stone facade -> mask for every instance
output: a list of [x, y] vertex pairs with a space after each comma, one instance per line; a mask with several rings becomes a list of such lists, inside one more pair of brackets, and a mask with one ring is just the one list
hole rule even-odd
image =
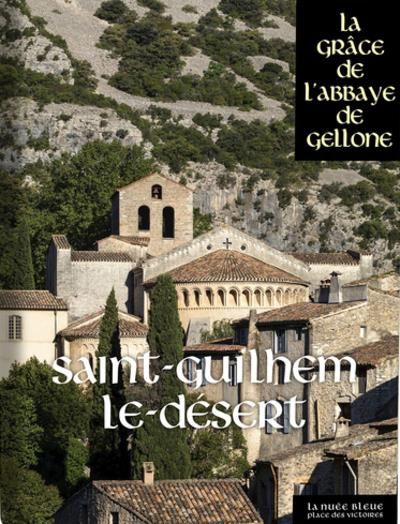
[[[362, 495], [367, 494], [395, 494], [397, 489], [396, 473], [397, 469], [397, 421], [390, 421], [384, 431], [372, 425], [355, 425], [349, 434], [329, 440], [318, 441], [272, 456], [270, 460], [258, 462], [255, 468], [255, 476], [251, 489], [251, 496], [262, 517], [265, 524], [292, 524], [293, 495], [328, 495], [357, 493]], [[356, 483], [350, 481], [348, 468], [344, 463], [344, 458], [348, 458], [356, 474]], [[379, 477], [379, 484], [375, 481]]]
[[189, 242], [193, 239], [193, 191], [184, 186], [162, 176], [158, 174], [153, 174], [119, 189], [113, 198], [112, 223], [112, 231], [114, 235], [129, 236], [139, 236], [149, 237], [148, 254], [155, 256], [170, 251], [180, 245]]

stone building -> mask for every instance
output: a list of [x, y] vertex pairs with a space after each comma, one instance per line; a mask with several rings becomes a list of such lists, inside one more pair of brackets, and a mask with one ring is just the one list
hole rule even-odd
[[350, 381], [349, 362], [341, 360], [341, 373], [340, 382], [335, 382], [332, 362], [328, 363], [325, 382], [314, 381], [310, 384], [309, 391], [308, 436], [310, 440], [329, 437], [335, 434], [337, 427], [338, 420], [342, 418], [348, 419], [353, 424], [359, 424], [397, 415], [398, 370], [399, 362], [399, 337], [389, 335], [376, 342], [366, 344], [335, 356], [340, 359], [345, 356], [351, 356], [357, 364], [355, 382]]
[[[57, 334], [59, 341], [60, 354], [67, 356], [72, 359], [71, 369], [74, 373], [78, 372], [82, 367], [77, 361], [80, 357], [87, 357], [93, 369], [95, 369], [96, 355], [99, 339], [101, 323], [104, 313], [104, 309], [95, 313], [81, 318], [71, 323]], [[139, 318], [124, 312], [119, 312], [119, 331], [121, 350], [121, 355], [136, 358], [141, 357], [144, 352], [148, 351], [147, 334], [148, 330], [147, 326], [142, 323]], [[138, 360], [138, 367], [140, 367], [140, 360]]]
[[119, 309], [136, 315], [147, 323], [151, 288], [158, 276], [169, 272], [176, 282], [181, 320], [185, 328], [195, 334], [189, 336], [190, 344], [199, 342], [196, 324], [200, 322], [212, 328], [214, 322], [223, 319], [241, 318], [254, 307], [261, 311], [307, 300], [321, 279], [326, 279], [331, 271], [341, 272], [343, 283], [371, 276], [373, 270], [371, 256], [353, 252], [308, 255], [300, 253], [283, 253], [227, 224], [193, 239], [193, 193], [189, 188], [158, 174], [152, 174], [118, 190], [112, 198], [112, 228], [110, 237], [97, 240], [97, 251], [74, 251], [65, 236], [55, 234], [50, 245], [47, 260], [47, 288], [57, 296], [62, 297], [68, 305], [70, 321], [99, 310], [104, 305], [111, 288], [115, 289]]
[[261, 524], [262, 521], [245, 492], [239, 480], [178, 480], [154, 481], [154, 468], [152, 463], [144, 463], [145, 473], [143, 481], [94, 481], [68, 499], [55, 516], [55, 524], [188, 524], [194, 522], [201, 524]]
[[68, 321], [67, 306], [63, 300], [46, 291], [29, 290], [25, 291], [16, 291], [0, 290], [0, 378], [6, 377], [13, 362], [24, 363], [32, 357], [36, 357], [41, 361], [52, 363], [57, 354], [57, 332], [67, 326]]
[[384, 494], [395, 494], [397, 490], [397, 418], [374, 423], [351, 426], [345, 426], [347, 430], [332, 438], [315, 441], [289, 450], [280, 452], [266, 459], [261, 456], [254, 469], [255, 476], [252, 482], [251, 497], [262, 517], [265, 524], [292, 524], [293, 495]]
[[[258, 428], [246, 429], [244, 433], [248, 444], [250, 461], [258, 457], [272, 455], [307, 442], [316, 437], [316, 427], [315, 416], [322, 402], [318, 402], [318, 391], [311, 402], [310, 384], [303, 384], [297, 381], [285, 382], [284, 365], [280, 362], [274, 363], [274, 375], [272, 384], [265, 382], [267, 357], [264, 350], [271, 350], [276, 357], [282, 356], [292, 362], [306, 355], [318, 356], [337, 355], [374, 341], [378, 341], [388, 335], [397, 335], [399, 330], [398, 319], [400, 304], [400, 298], [389, 292], [374, 289], [365, 284], [350, 287], [350, 292], [346, 292], [342, 287], [338, 275], [334, 274], [329, 285], [325, 281], [322, 286], [314, 295], [324, 302], [299, 303], [274, 309], [234, 322], [235, 333], [234, 342], [246, 345], [248, 349], [243, 352], [244, 358], [245, 376], [249, 377], [249, 355], [251, 348], [257, 351], [260, 378], [264, 378], [264, 383], [256, 384], [245, 378], [241, 387], [241, 398], [259, 401], [275, 399], [281, 403], [283, 411], [283, 430], [277, 430], [266, 425], [265, 430]], [[297, 420], [305, 419], [309, 422], [301, 429], [295, 429], [284, 422], [289, 399], [294, 396], [300, 401], [306, 401], [303, 406], [298, 406]], [[395, 365], [389, 373], [396, 374]]]

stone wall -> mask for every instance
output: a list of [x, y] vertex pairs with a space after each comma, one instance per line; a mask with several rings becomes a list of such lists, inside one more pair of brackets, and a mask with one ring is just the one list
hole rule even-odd
[[110, 524], [111, 520], [111, 513], [114, 512], [118, 513], [119, 519], [119, 524], [144, 524], [144, 521], [139, 519], [133, 515], [90, 484], [68, 499], [64, 505], [55, 515], [55, 524]]
[[[118, 234], [125, 236], [143, 236], [150, 237], [150, 242], [148, 248], [148, 254], [155, 256], [170, 251], [180, 245], [191, 241], [193, 237], [193, 192], [184, 186], [157, 174], [153, 174], [122, 188], [118, 191], [119, 199], [118, 205], [119, 217]], [[175, 233], [173, 238], [163, 238], [163, 210], [167, 207], [174, 208], [175, 222]], [[150, 228], [145, 230], [139, 229], [138, 211], [141, 206], [147, 206], [150, 211]], [[152, 198], [152, 188], [155, 184], [161, 186], [162, 198]], [[116, 205], [115, 197], [112, 204]]]
[[[380, 339], [386, 334], [397, 334], [399, 329], [398, 320], [400, 308], [400, 299], [385, 292], [368, 289], [368, 301], [356, 304], [351, 308], [328, 315], [311, 321], [312, 327], [312, 354], [317, 356], [337, 354]], [[366, 333], [360, 328], [366, 326]]]
[[360, 494], [367, 495], [387, 495], [391, 494], [395, 495], [397, 492], [397, 445], [391, 445], [365, 456], [358, 461], [358, 490]]
[[191, 262], [196, 259], [207, 254], [224, 248], [224, 243], [227, 237], [232, 242], [230, 249], [250, 255], [266, 263], [309, 281], [309, 266], [290, 255], [279, 251], [261, 241], [242, 232], [228, 225], [224, 225], [200, 236], [196, 238], [191, 242], [183, 245], [174, 250], [159, 257], [145, 261], [143, 265], [144, 275], [144, 280], [147, 281], [184, 264]]

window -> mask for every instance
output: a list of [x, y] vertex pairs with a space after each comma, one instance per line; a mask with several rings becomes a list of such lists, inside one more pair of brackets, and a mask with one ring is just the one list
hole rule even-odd
[[236, 386], [238, 385], [237, 378], [237, 362], [235, 358], [234, 360], [230, 360], [229, 365], [229, 371], [230, 385], [232, 386]]
[[194, 298], [196, 306], [200, 307], [201, 294], [199, 290], [194, 290]]
[[237, 344], [245, 346], [248, 344], [248, 335], [249, 331], [248, 327], [239, 327], [236, 332], [237, 342]]
[[159, 185], [157, 184], [152, 186], [151, 193], [152, 198], [161, 200], [162, 198], [162, 187]]
[[139, 207], [138, 212], [138, 229], [147, 231], [150, 230], [150, 210], [148, 206], [142, 205], [144, 206]]
[[285, 382], [285, 364], [281, 361], [277, 361], [275, 364], [275, 384], [284, 384]]
[[349, 402], [339, 402], [338, 405], [340, 409], [339, 419], [341, 417], [342, 417], [346, 419], [351, 420], [351, 403]]
[[[290, 428], [289, 411], [290, 407], [288, 403], [282, 400], [276, 401], [281, 405], [282, 409], [281, 413], [279, 417], [275, 419], [277, 423], [281, 425], [281, 428], [274, 428], [267, 420], [265, 426], [265, 433], [270, 434], [274, 432], [280, 432], [286, 434], [290, 432]], [[276, 407], [268, 403], [266, 407], [266, 419], [273, 419], [276, 414]]]
[[366, 338], [367, 336], [367, 326], [365, 325], [360, 325], [360, 337], [362, 338]]
[[367, 389], [367, 373], [366, 369], [361, 369], [357, 366], [357, 373], [356, 371], [358, 390], [358, 394], [362, 394], [366, 393]]
[[301, 341], [302, 339], [302, 328], [297, 328], [295, 331], [295, 341]]
[[163, 210], [163, 238], [174, 238], [175, 236], [175, 216], [174, 209], [171, 207], [165, 207]]
[[283, 329], [279, 329], [274, 332], [274, 352], [277, 353], [286, 353], [287, 351], [287, 342], [286, 331]]
[[111, 512], [110, 517], [110, 524], [119, 524], [120, 520], [119, 519], [119, 513], [117, 512]]
[[18, 340], [22, 339], [22, 317], [17, 315], [11, 315], [13, 316], [9, 316], [9, 339], [12, 340]]
[[317, 485], [313, 483], [300, 483], [294, 485], [294, 494], [297, 495], [308, 496], [313, 495], [317, 495]]
[[205, 386], [207, 383], [204, 376], [205, 364], [205, 357], [200, 357], [200, 361], [197, 365], [197, 368], [196, 368], [198, 372], [202, 372], [202, 381], [201, 386]]

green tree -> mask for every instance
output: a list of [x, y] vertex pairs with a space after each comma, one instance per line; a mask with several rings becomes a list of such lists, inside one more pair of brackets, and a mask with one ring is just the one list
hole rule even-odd
[[35, 288], [34, 274], [33, 267], [31, 249], [30, 236], [28, 226], [25, 217], [21, 216], [17, 221], [17, 224], [14, 230], [11, 234], [12, 244], [13, 245], [12, 252], [13, 271], [10, 280], [10, 287], [13, 289], [22, 289], [29, 290]]
[[[24, 364], [14, 364], [11, 369], [8, 378], [2, 380], [2, 388], [15, 394], [23, 395], [32, 401], [37, 417], [37, 423], [43, 430], [40, 442], [37, 470], [42, 476], [46, 483], [55, 484], [63, 494], [69, 494], [69, 487], [65, 475], [66, 464], [71, 438], [85, 441], [88, 431], [89, 408], [86, 396], [78, 385], [72, 382], [63, 385], [55, 384], [52, 379], [54, 375], [52, 368], [45, 363], [39, 362], [35, 357]], [[83, 477], [85, 462], [82, 462], [80, 466]]]
[[[97, 356], [106, 358], [106, 381], [103, 385], [99, 383], [99, 374], [100, 366], [97, 367], [96, 374], [97, 381], [92, 388], [92, 414], [90, 424], [90, 437], [89, 441], [91, 476], [95, 479], [124, 479], [129, 477], [130, 473], [128, 451], [128, 432], [118, 421], [118, 414], [120, 409], [125, 403], [125, 399], [122, 367], [119, 371], [117, 384], [112, 383], [110, 358], [115, 357], [121, 360], [121, 350], [119, 334], [119, 323], [117, 303], [113, 288], [107, 299], [104, 315], [101, 323]], [[104, 429], [104, 404], [103, 395], [109, 395], [112, 408], [112, 424], [118, 424], [118, 430]]]
[[[235, 424], [231, 424], [228, 428], [222, 429], [217, 429], [210, 427], [200, 430], [190, 429], [190, 441], [192, 468], [192, 478], [243, 478], [244, 472], [250, 468], [247, 458], [247, 446], [242, 431]], [[195, 396], [190, 396], [189, 402], [196, 400]], [[212, 415], [209, 420], [216, 420]]]
[[[141, 478], [142, 472], [142, 463], [146, 461], [155, 462], [157, 479], [170, 479], [189, 478], [191, 469], [187, 432], [182, 429], [166, 429], [160, 422], [157, 416], [144, 417], [144, 424], [135, 433], [133, 437], [132, 450], [133, 474], [135, 478]], [[150, 322], [148, 338], [151, 354], [160, 356], [154, 371], [160, 370], [166, 365], [176, 366], [183, 357], [183, 333], [179, 318], [177, 307], [177, 298], [174, 284], [169, 276], [163, 275], [158, 278], [151, 294]], [[153, 406], [158, 410], [171, 401], [177, 401], [178, 395], [185, 394], [184, 385], [177, 379], [175, 372], [163, 372], [159, 381], [155, 386], [157, 393]], [[168, 419], [172, 425], [177, 423], [177, 414], [166, 411]]]
[[7, 389], [2, 382], [0, 388], [0, 454], [15, 458], [22, 467], [29, 467], [37, 464], [40, 447], [40, 441], [43, 431], [37, 422], [37, 418], [34, 404], [31, 398], [17, 390]]
[[29, 470], [22, 467], [17, 459], [0, 454], [0, 494], [2, 506], [1, 506], [3, 522], [7, 524], [50, 524], [54, 522], [54, 513], [60, 506], [62, 501], [59, 495], [56, 487], [47, 485], [36, 471]]

